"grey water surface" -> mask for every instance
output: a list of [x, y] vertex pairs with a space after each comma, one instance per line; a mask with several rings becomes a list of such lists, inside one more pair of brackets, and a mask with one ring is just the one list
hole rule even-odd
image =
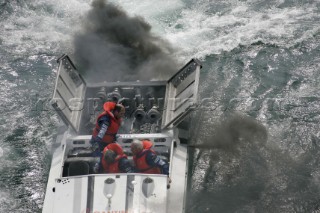
[[[87, 77], [102, 74], [89, 67], [95, 48], [90, 50], [90, 55], [86, 58], [86, 47], [80, 40], [92, 39], [103, 43], [95, 62], [104, 61], [104, 55], [109, 53], [108, 57], [118, 56], [113, 62], [116, 66], [125, 61], [119, 69], [124, 72], [130, 68], [136, 72], [130, 74], [149, 72], [150, 66], [155, 69], [166, 68], [165, 75], [170, 75], [174, 66], [178, 68], [193, 57], [199, 58], [202, 62], [199, 105], [192, 114], [190, 133], [188, 191], [186, 206], [186, 213], [213, 212], [320, 212], [320, 126], [320, 91], [320, 2], [316, 0], [223, 0], [168, 0], [160, 1], [150, 0], [130, 1], [126, 0], [110, 1], [127, 18], [119, 18], [120, 22], [133, 19], [141, 31], [129, 43], [126, 38], [116, 40], [103, 27], [90, 28], [87, 24], [93, 7], [91, 0], [0, 0], [0, 212], [41, 212], [50, 165], [53, 143], [60, 121], [54, 112], [48, 107], [54, 85], [57, 68], [56, 59], [65, 52], [77, 60], [88, 60], [79, 66]], [[158, 63], [157, 56], [167, 64]], [[82, 52], [76, 55], [75, 50]], [[128, 25], [118, 24], [123, 27]]]

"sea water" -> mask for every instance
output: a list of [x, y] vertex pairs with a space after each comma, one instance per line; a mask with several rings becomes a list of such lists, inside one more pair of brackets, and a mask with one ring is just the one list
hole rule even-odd
[[[142, 21], [151, 27], [148, 33], [148, 39], [160, 47], [162, 53], [167, 53], [170, 57], [165, 60], [177, 62], [177, 69], [193, 57], [200, 59], [203, 65], [200, 78], [199, 104], [192, 114], [190, 129], [188, 189], [186, 213], [207, 212], [320, 212], [320, 152], [319, 130], [320, 42], [320, 2], [316, 0], [214, 0], [165, 0], [161, 1], [149, 0], [130, 1], [126, 0], [113, 0], [109, 3], [121, 8], [128, 17], [140, 16]], [[57, 69], [56, 59], [64, 53], [77, 57], [74, 50], [79, 50], [74, 40], [91, 30], [83, 26], [88, 18], [87, 14], [92, 8], [90, 0], [28, 0], [0, 0], [0, 197], [0, 212], [41, 212], [50, 165], [53, 139], [61, 122], [48, 103], [52, 95]], [[88, 77], [92, 73], [83, 73]]]

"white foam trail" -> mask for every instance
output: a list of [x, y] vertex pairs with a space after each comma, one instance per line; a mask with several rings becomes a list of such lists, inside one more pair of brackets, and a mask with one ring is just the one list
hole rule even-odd
[[63, 51], [61, 48], [67, 49], [71, 49], [71, 41], [73, 33], [77, 30], [78, 23], [81, 22], [81, 17], [89, 7], [90, 0], [73, 0], [67, 1], [59, 0], [55, 1], [45, 0], [38, 0], [34, 2], [22, 5], [15, 5], [15, 2], [10, 3], [15, 12], [9, 16], [7, 20], [0, 22], [0, 25], [3, 30], [0, 31], [0, 40], [8, 52], [11, 51], [16, 56], [28, 54], [34, 55], [39, 53], [56, 54]]
[[185, 2], [178, 0], [164, 0], [159, 2], [158, 0], [143, 0], [139, 1], [121, 0], [117, 1], [113, 0], [112, 3], [118, 5], [122, 8], [131, 16], [140, 16], [144, 17], [147, 22], [150, 23], [153, 28], [154, 32], [156, 32], [159, 36], [163, 36], [167, 27], [167, 23], [169, 20], [171, 14], [176, 14], [180, 12], [185, 6]]
[[[182, 1], [178, 0], [164, 0], [160, 2], [157, 0], [143, 0], [135, 2], [128, 0], [111, 0], [113, 1], [108, 1], [114, 3], [120, 6], [128, 13], [132, 15], [139, 15], [147, 17], [155, 17], [161, 15], [166, 14], [171, 11], [176, 10], [183, 7], [185, 5]], [[157, 7], [153, 6], [157, 5]]]
[[311, 37], [315, 30], [318, 31], [318, 26], [314, 25], [306, 25], [306, 23], [317, 23], [313, 20], [319, 19], [319, 15], [311, 5], [299, 8], [295, 7], [281, 9], [279, 8], [273, 8], [263, 11], [256, 11], [249, 7], [249, 3], [239, 2], [231, 6], [231, 10], [223, 14], [217, 13], [211, 13], [205, 10], [206, 5], [202, 5], [189, 9], [185, 9], [180, 13], [181, 17], [177, 19], [175, 24], [167, 29], [166, 38], [173, 44], [182, 49], [178, 54], [186, 57], [195, 56], [199, 58], [203, 58], [208, 55], [213, 54], [218, 54], [224, 51], [230, 51], [240, 45], [249, 45], [257, 41], [274, 44], [282, 46], [291, 46], [298, 42], [301, 37]]

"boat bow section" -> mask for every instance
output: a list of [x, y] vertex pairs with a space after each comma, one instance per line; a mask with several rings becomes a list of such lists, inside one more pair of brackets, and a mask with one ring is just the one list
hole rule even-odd
[[57, 179], [54, 190], [54, 207], [52, 210], [53, 213], [69, 212], [78, 213], [85, 213], [89, 212], [100, 213], [129, 213], [134, 212], [157, 213], [166, 212], [167, 200], [167, 177], [163, 175], [123, 174], [112, 174], [112, 175], [78, 176]]

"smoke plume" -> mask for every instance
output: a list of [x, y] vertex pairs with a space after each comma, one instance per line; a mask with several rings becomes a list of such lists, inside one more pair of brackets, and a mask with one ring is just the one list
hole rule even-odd
[[203, 136], [202, 140], [193, 143], [197, 143], [190, 146], [201, 148], [215, 148], [233, 152], [240, 146], [247, 144], [257, 145], [260, 146], [264, 146], [266, 142], [268, 137], [266, 128], [260, 123], [256, 120], [243, 114], [236, 113], [223, 119], [218, 124], [208, 127], [210, 130], [210, 134]]
[[74, 40], [76, 63], [88, 81], [111, 81], [146, 80], [156, 79], [159, 80], [166, 80], [177, 71], [178, 67], [177, 63], [172, 57], [173, 50], [167, 42], [151, 33], [151, 26], [140, 17], [129, 17], [123, 10], [116, 6], [103, 0], [94, 0], [91, 9], [88, 13], [83, 24], [83, 31], [76, 36]]

